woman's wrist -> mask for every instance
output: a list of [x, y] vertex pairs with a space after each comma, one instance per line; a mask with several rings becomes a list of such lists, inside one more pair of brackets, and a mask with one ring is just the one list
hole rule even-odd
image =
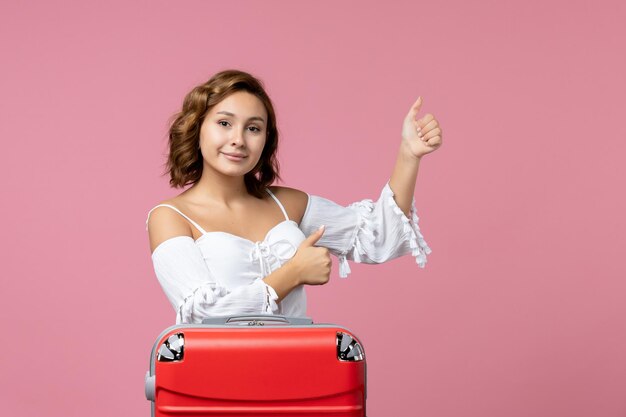
[[292, 261], [294, 260], [290, 260], [284, 264], [281, 268], [285, 270], [285, 274], [288, 276], [292, 283], [294, 288], [304, 283], [300, 281], [301, 274], [297, 264]]
[[301, 284], [297, 270], [297, 268], [290, 261], [283, 265], [283, 266], [267, 276], [262, 280], [268, 285], [272, 287], [278, 296], [280, 301], [292, 291], [296, 287]]
[[400, 146], [399, 153], [399, 158], [401, 158], [408, 163], [412, 163], [419, 164], [423, 155], [416, 156], [412, 151], [407, 141], [403, 139]]

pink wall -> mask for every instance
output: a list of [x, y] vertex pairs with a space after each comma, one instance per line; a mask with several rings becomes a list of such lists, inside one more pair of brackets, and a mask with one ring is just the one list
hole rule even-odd
[[0, 9], [0, 102], [2, 150], [2, 272], [0, 398], [3, 416], [148, 416], [150, 407], [143, 394], [143, 379], [154, 337], [175, 319], [153, 273], [144, 223], [149, 208], [174, 193], [161, 174], [167, 122], [189, 88], [225, 68], [241, 68], [261, 77], [276, 105], [283, 142], [280, 154], [285, 184], [344, 203], [377, 196], [391, 173], [404, 116], [419, 94], [425, 99], [421, 114], [434, 113], [444, 130], [444, 146], [422, 160], [415, 196], [422, 230], [433, 251], [423, 271], [408, 257], [377, 266], [352, 265], [352, 276], [340, 281], [335, 267], [330, 285], [309, 289], [310, 314], [316, 321], [342, 323], [363, 338], [369, 359], [369, 416], [511, 416], [626, 416], [626, 352], [625, 179], [626, 126], [616, 123], [626, 111], [624, 2], [449, 2], [356, 1], [218, 1], [52, 2], [2, 2]]

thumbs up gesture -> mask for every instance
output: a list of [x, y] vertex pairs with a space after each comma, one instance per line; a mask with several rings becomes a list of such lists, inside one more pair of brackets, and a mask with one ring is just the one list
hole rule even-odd
[[402, 130], [402, 138], [403, 144], [407, 149], [409, 154], [416, 158], [420, 158], [424, 155], [433, 152], [441, 146], [442, 142], [442, 132], [438, 122], [432, 114], [427, 114], [418, 120], [417, 117], [422, 105], [422, 98], [418, 97], [417, 101], [413, 104], [404, 120]]
[[326, 284], [329, 280], [332, 265], [329, 250], [323, 247], [316, 247], [315, 245], [323, 235], [324, 231], [324, 225], [305, 239], [300, 245], [294, 256], [289, 262], [295, 270], [298, 277], [299, 284], [316, 285], [321, 285]]

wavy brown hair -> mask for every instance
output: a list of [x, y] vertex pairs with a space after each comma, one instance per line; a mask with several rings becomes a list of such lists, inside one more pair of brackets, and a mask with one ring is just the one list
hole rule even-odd
[[253, 94], [261, 100], [265, 107], [268, 117], [266, 142], [258, 163], [252, 170], [244, 175], [244, 181], [248, 192], [258, 198], [262, 198], [266, 195], [265, 188], [273, 183], [279, 177], [279, 164], [276, 156], [278, 143], [278, 130], [276, 124], [276, 117], [272, 103], [264, 88], [262, 81], [244, 71], [229, 69], [215, 74], [208, 81], [193, 88], [184, 98], [182, 110], [172, 116], [169, 131], [169, 152], [164, 175], [169, 173], [171, 186], [177, 188], [196, 183], [201, 177], [203, 169], [203, 159], [199, 148], [200, 128], [207, 114], [214, 106], [233, 93], [243, 91]]

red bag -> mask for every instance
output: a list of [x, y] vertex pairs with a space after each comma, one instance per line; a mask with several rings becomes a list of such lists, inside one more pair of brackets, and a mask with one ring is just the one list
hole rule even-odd
[[366, 366], [363, 348], [358, 339], [345, 328], [330, 324], [313, 324], [310, 318], [296, 318], [272, 315], [209, 318], [197, 325], [188, 324], [169, 327], [157, 339], [151, 353], [150, 368], [146, 375], [145, 386], [147, 399], [152, 401], [152, 417], [171, 416], [223, 416], [234, 417], [245, 416], [284, 417], [289, 416], [364, 417], [366, 398]]

